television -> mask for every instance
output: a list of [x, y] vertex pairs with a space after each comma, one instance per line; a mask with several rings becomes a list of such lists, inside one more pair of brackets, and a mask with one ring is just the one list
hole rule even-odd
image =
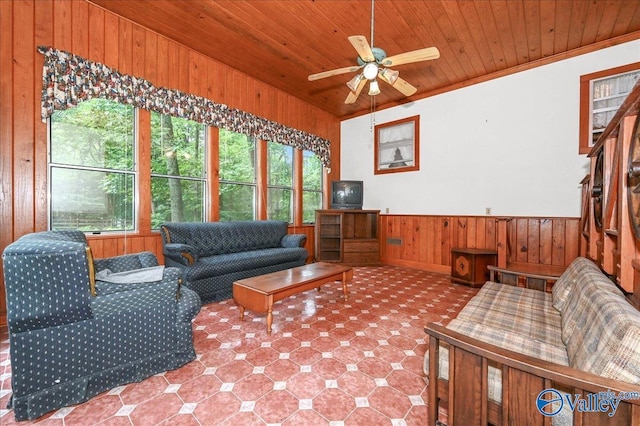
[[349, 180], [340, 180], [338, 181], [332, 181], [331, 192], [331, 209], [362, 209], [363, 203], [363, 181]]

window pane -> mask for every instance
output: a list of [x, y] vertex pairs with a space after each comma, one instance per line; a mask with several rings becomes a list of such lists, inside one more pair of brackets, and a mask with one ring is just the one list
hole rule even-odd
[[624, 100], [626, 96], [633, 88], [636, 82], [640, 77], [640, 71], [634, 71], [592, 81], [592, 130], [605, 129], [615, 114], [617, 108]]
[[286, 221], [290, 223], [292, 222], [292, 192], [290, 189], [268, 188], [268, 210], [267, 214], [269, 219]]
[[78, 229], [86, 232], [97, 231], [121, 231], [133, 229], [134, 209], [133, 197], [134, 191], [134, 176], [129, 174], [52, 167], [51, 172], [51, 229], [57, 230], [64, 229]]
[[322, 191], [322, 164], [318, 156], [316, 156], [312, 151], [303, 151], [303, 189]]
[[220, 190], [219, 198], [220, 208], [220, 221], [243, 220], [255, 220], [255, 209], [254, 205], [255, 195], [255, 185], [230, 184], [220, 183]]
[[322, 208], [322, 192], [303, 191], [303, 223], [315, 223], [315, 211]]
[[220, 129], [219, 138], [219, 149], [220, 181], [255, 183], [255, 139], [244, 135]]
[[204, 222], [204, 214], [205, 186], [203, 181], [182, 179], [158, 177], [152, 177], [151, 181], [152, 201], [152, 228], [157, 229], [164, 222]]
[[292, 188], [293, 180], [293, 147], [272, 142], [268, 142], [268, 185], [281, 186]]
[[322, 209], [322, 185], [323, 181], [322, 177], [323, 167], [319, 157], [310, 151], [303, 151], [303, 161], [302, 165], [303, 171], [303, 195], [302, 199], [303, 217], [303, 223], [315, 223], [315, 209]]
[[[156, 113], [151, 113], [151, 171], [152, 175], [151, 184], [152, 212], [151, 223], [153, 229], [157, 229], [164, 222], [201, 222], [205, 221], [206, 187], [205, 173], [206, 167], [206, 154], [205, 145], [206, 125], [189, 120]], [[181, 179], [177, 177], [186, 177], [195, 179]]]
[[133, 169], [134, 147], [133, 129], [134, 123], [134, 111], [132, 107], [101, 99], [95, 99], [79, 103], [77, 107], [61, 111], [56, 111], [51, 117], [51, 163], [131, 171]]
[[151, 168], [152, 174], [189, 177], [205, 177], [205, 144], [206, 126], [200, 123], [157, 113], [151, 113], [152, 161]]

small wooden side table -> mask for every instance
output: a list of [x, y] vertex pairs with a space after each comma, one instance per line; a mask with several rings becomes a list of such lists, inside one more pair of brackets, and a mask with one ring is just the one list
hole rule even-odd
[[487, 267], [490, 265], [495, 265], [497, 261], [497, 252], [493, 250], [469, 248], [455, 248], [451, 250], [451, 281], [459, 283], [466, 284], [472, 287], [481, 287], [485, 282], [489, 280], [489, 271]]

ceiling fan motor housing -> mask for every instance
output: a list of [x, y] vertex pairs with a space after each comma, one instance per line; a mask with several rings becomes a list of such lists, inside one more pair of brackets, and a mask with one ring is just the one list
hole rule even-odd
[[[371, 49], [376, 62], [379, 63], [387, 57], [387, 56], [386, 52], [382, 49], [377, 47], [372, 47]], [[361, 66], [366, 65], [367, 62], [365, 62], [359, 57], [357, 57], [357, 64]]]

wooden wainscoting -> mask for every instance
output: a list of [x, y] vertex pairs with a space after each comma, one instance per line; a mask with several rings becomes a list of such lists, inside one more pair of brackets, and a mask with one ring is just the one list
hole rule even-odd
[[451, 270], [450, 252], [452, 248], [476, 248], [497, 250], [505, 262], [530, 263], [565, 267], [579, 255], [580, 218], [534, 217], [449, 216], [405, 215], [381, 215], [381, 259], [383, 263], [409, 267], [449, 274]]
[[145, 235], [133, 234], [101, 235], [86, 236], [95, 258], [104, 258], [145, 251], [151, 251], [158, 257], [159, 263], [164, 264], [164, 259], [162, 253], [162, 240], [161, 235], [157, 232]]

